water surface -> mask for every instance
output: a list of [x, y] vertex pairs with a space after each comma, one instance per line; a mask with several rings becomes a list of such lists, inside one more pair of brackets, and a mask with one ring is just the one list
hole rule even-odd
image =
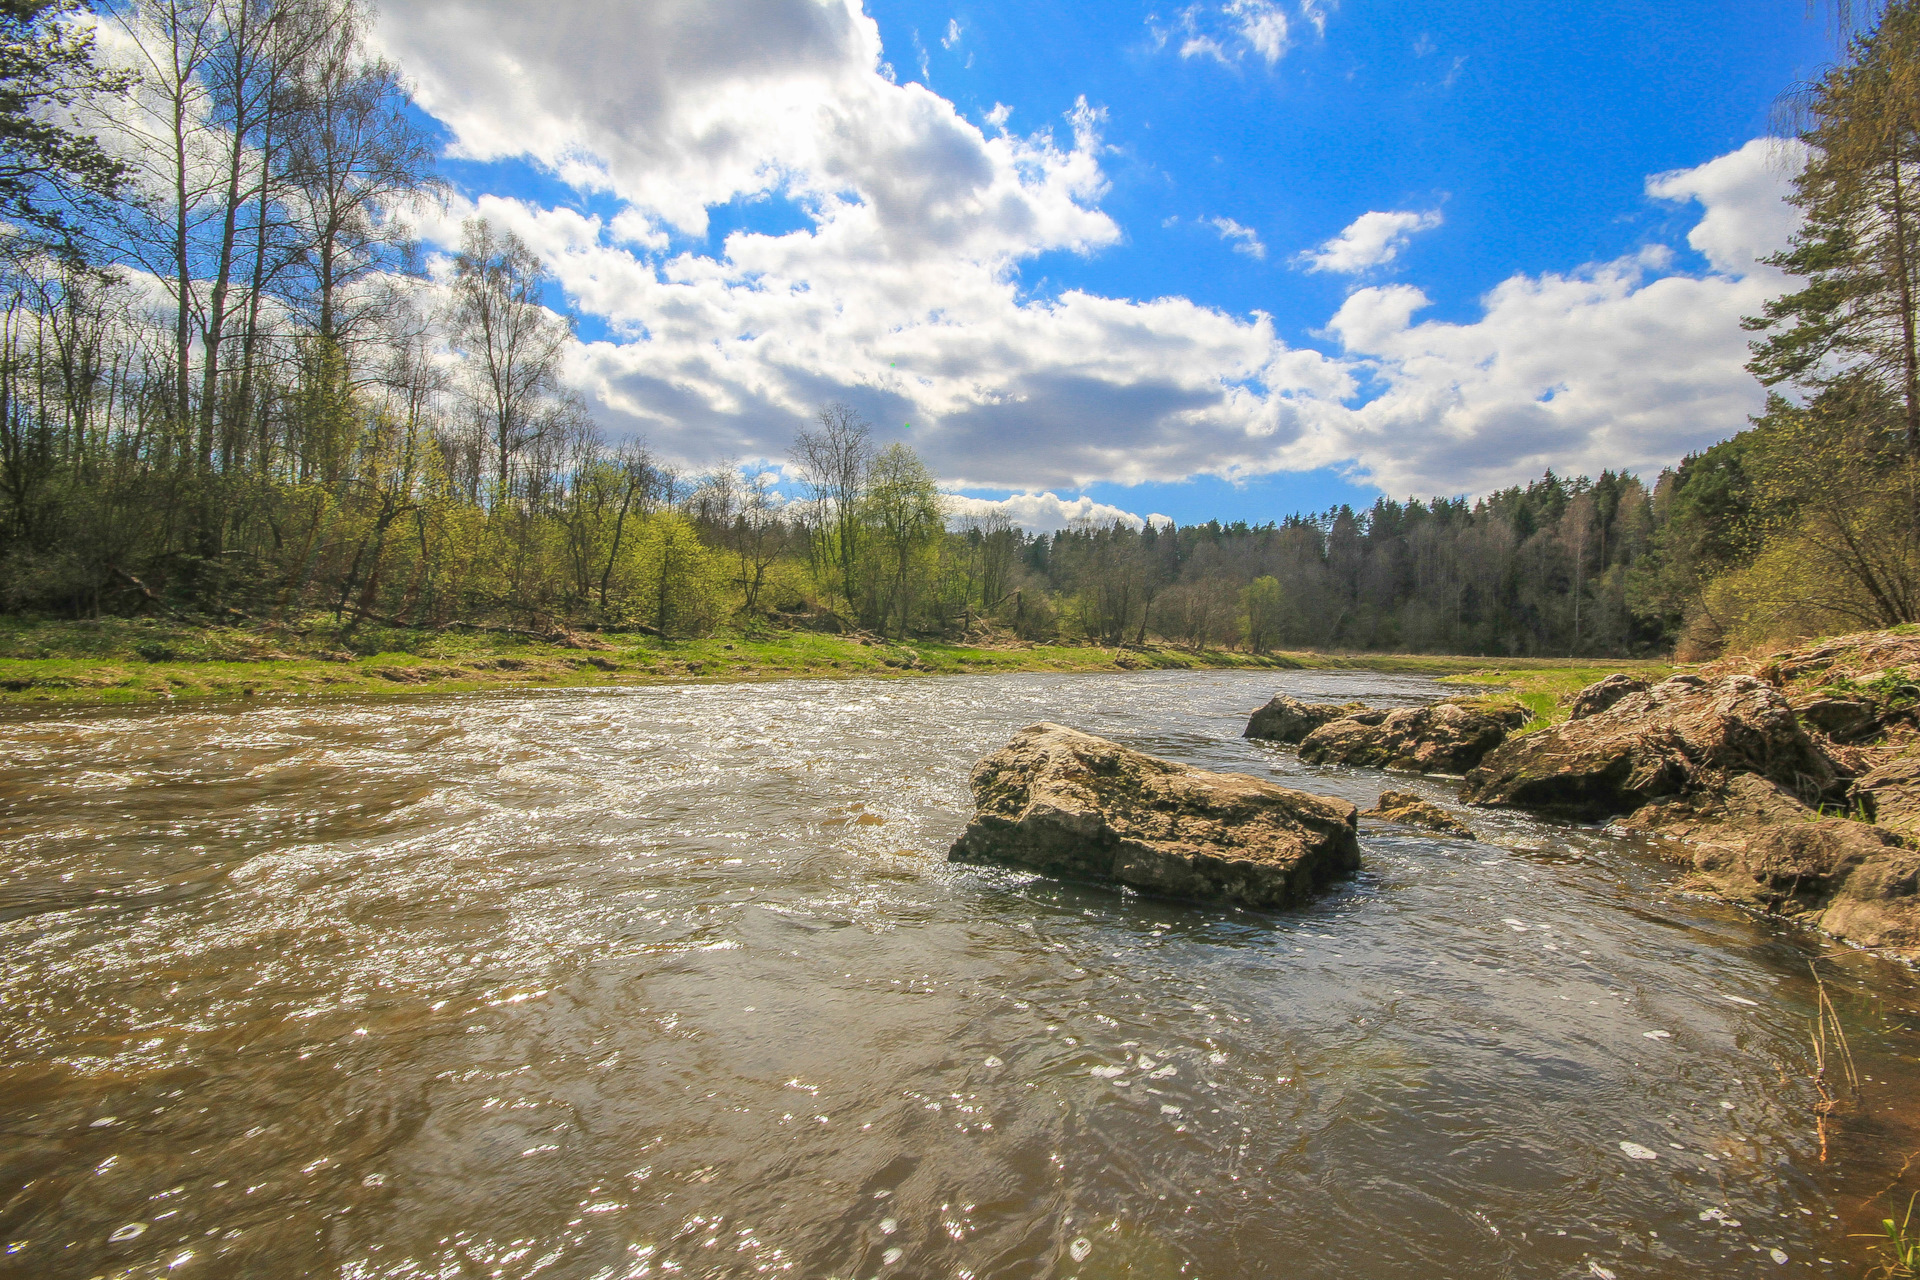
[[1166, 673], [754, 684], [60, 713], [0, 722], [0, 1274], [41, 1276], [792, 1276], [1637, 1277], [1859, 1275], [1859, 1227], [1911, 1135], [1897, 1106], [1919, 1080], [1905, 977], [1857, 954], [1826, 963], [1874, 1104], [1821, 1164], [1810, 1113], [1811, 937], [1676, 890], [1676, 871], [1608, 833], [1477, 812], [1478, 845], [1382, 826], [1363, 835], [1364, 873], [1309, 908], [1276, 914], [1187, 905], [941, 861], [967, 817], [966, 770], [1023, 724], [1048, 718], [1202, 766], [1243, 770], [1366, 804], [1387, 784], [1451, 802], [1450, 782], [1303, 767], [1290, 751], [1238, 738], [1247, 713], [1277, 688], [1314, 698], [1413, 701], [1441, 692], [1428, 681], [1363, 673]]

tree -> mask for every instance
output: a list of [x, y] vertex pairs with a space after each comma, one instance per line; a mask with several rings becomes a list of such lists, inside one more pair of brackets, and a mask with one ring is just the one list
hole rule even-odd
[[1257, 578], [1239, 593], [1239, 618], [1241, 633], [1251, 652], [1258, 654], [1267, 652], [1271, 648], [1284, 620], [1285, 601], [1278, 581], [1269, 575]]
[[868, 490], [862, 508], [863, 523], [868, 526], [874, 551], [875, 584], [873, 613], [883, 634], [893, 619], [897, 636], [905, 637], [922, 562], [934, 547], [943, 527], [943, 514], [937, 485], [917, 455], [907, 446], [896, 441], [879, 454], [872, 465]]
[[513, 493], [514, 460], [530, 446], [582, 412], [577, 399], [559, 385], [560, 364], [572, 334], [568, 322], [545, 308], [539, 296], [547, 279], [540, 259], [511, 231], [499, 232], [483, 217], [463, 222], [461, 250], [455, 257], [451, 322], [453, 343], [462, 356], [469, 404], [494, 453], [495, 504], [507, 502]]
[[352, 296], [355, 284], [401, 264], [409, 247], [406, 224], [398, 215], [398, 204], [435, 190], [432, 144], [410, 114], [411, 96], [396, 65], [365, 53], [362, 34], [370, 19], [357, 0], [340, 0], [298, 83], [294, 109], [286, 126], [286, 176], [303, 196], [292, 208], [300, 227], [302, 256], [311, 277], [310, 315], [321, 338], [348, 347], [361, 338], [369, 318], [377, 315], [377, 299]]
[[815, 427], [798, 431], [789, 455], [808, 490], [808, 546], [816, 577], [830, 584], [851, 612], [858, 596], [864, 549], [861, 510], [875, 453], [869, 424], [851, 406], [836, 401], [818, 408]]
[[1916, 192], [1916, 165], [1920, 163], [1920, 0], [1893, 0], [1875, 29], [1851, 42], [1847, 59], [1805, 90], [1800, 101], [1809, 123], [1801, 135], [1811, 151], [1790, 198], [1805, 217], [1789, 248], [1768, 262], [1806, 280], [1804, 287], [1775, 299], [1745, 325], [1769, 336], [1753, 344], [1752, 371], [1768, 386], [1790, 383], [1815, 389], [1861, 373], [1879, 383], [1901, 403], [1899, 425], [1908, 451], [1920, 456], [1920, 334], [1916, 330], [1916, 304], [1920, 299], [1920, 192]]
[[48, 249], [72, 260], [87, 256], [82, 230], [117, 194], [126, 175], [126, 165], [103, 148], [98, 139], [61, 119], [82, 98], [123, 88], [125, 79], [96, 65], [93, 31], [72, 20], [85, 8], [83, 0], [0, 0], [0, 213], [9, 225], [3, 237], [10, 258]]

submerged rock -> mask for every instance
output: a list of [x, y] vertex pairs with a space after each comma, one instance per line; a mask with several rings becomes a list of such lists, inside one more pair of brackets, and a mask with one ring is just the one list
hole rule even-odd
[[1247, 738], [1299, 743], [1321, 725], [1366, 710], [1364, 704], [1356, 702], [1344, 704], [1309, 703], [1284, 695], [1275, 695], [1267, 704], [1254, 712], [1243, 734]]
[[1477, 834], [1465, 823], [1439, 806], [1410, 793], [1388, 790], [1381, 793], [1374, 809], [1362, 811], [1361, 816], [1382, 821], [1425, 828], [1466, 840], [1477, 840]]
[[1269, 907], [1297, 902], [1359, 867], [1356, 808], [1347, 802], [1295, 791], [1247, 775], [1204, 771], [1163, 760], [1057, 724], [1041, 723], [1027, 727], [976, 765], [970, 778], [977, 814], [948, 854], [951, 862], [1019, 867], [1058, 877], [1116, 882], [1154, 893]]
[[1445, 700], [1418, 707], [1360, 712], [1322, 725], [1302, 740], [1300, 758], [1311, 763], [1337, 763], [1429, 773], [1464, 774], [1530, 718], [1528, 710], [1518, 705], [1485, 699]]
[[1471, 802], [1595, 816], [1629, 812], [1652, 801], [1708, 790], [1735, 774], [1750, 773], [1810, 799], [1826, 792], [1835, 784], [1835, 772], [1779, 693], [1753, 676], [1733, 675], [1712, 683], [1683, 674], [1617, 700], [1604, 711], [1535, 732], [1497, 747], [1468, 777], [1465, 798]]
[[1629, 694], [1642, 692], [1649, 688], [1648, 682], [1617, 672], [1583, 688], [1568, 701], [1570, 720], [1579, 720], [1606, 710]]

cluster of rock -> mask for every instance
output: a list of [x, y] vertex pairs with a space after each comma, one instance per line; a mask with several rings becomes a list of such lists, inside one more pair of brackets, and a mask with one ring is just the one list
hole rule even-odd
[[1524, 707], [1489, 698], [1460, 698], [1396, 709], [1370, 709], [1361, 704], [1311, 704], [1279, 694], [1252, 716], [1243, 736], [1298, 744], [1301, 758], [1310, 763], [1365, 766], [1425, 773], [1463, 774], [1529, 718]]
[[[1733, 661], [1652, 683], [1621, 674], [1593, 683], [1569, 699], [1566, 721], [1525, 732], [1530, 713], [1511, 701], [1466, 697], [1395, 709], [1308, 703], [1280, 695], [1252, 715], [1246, 737], [1297, 744], [1303, 761], [1464, 776], [1463, 800], [1583, 820], [1601, 820], [1675, 841], [1703, 885], [1729, 898], [1806, 919], [1839, 938], [1920, 954], [1920, 638], [1871, 633], [1758, 663]], [[1296, 902], [1358, 867], [1357, 817], [1476, 838], [1458, 817], [1412, 793], [1388, 790], [1364, 816], [1352, 805], [1240, 774], [1212, 773], [1165, 761], [1055, 724], [1032, 725], [976, 767], [971, 780], [978, 812], [949, 855], [952, 861], [1016, 866], [1063, 877], [1114, 881], [1158, 893], [1269, 907]]]
[[1272, 908], [1300, 901], [1359, 865], [1356, 807], [1346, 802], [1296, 791], [1244, 774], [1210, 772], [1163, 760], [1055, 723], [1029, 725], [974, 768], [970, 779], [977, 812], [948, 855], [952, 862], [1013, 866], [1065, 878], [1116, 882], [1154, 893]]
[[[1599, 709], [1514, 740], [1491, 752], [1467, 777], [1465, 797], [1472, 804], [1501, 804], [1578, 818], [1614, 818], [1621, 826], [1679, 840], [1702, 884], [1729, 898], [1802, 918], [1833, 934], [1865, 946], [1920, 947], [1920, 857], [1889, 827], [1836, 815], [1835, 809], [1872, 819], [1876, 807], [1906, 815], [1914, 801], [1911, 761], [1894, 760], [1859, 777], [1828, 750], [1833, 740], [1809, 726], [1783, 690], [1749, 673], [1674, 677], [1648, 687], [1587, 688], [1580, 697]], [[1809, 694], [1811, 707], [1834, 700]], [[1806, 720], [1822, 724], [1822, 707]]]

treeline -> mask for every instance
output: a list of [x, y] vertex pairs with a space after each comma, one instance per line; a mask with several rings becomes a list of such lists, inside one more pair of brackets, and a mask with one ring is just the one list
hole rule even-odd
[[1643, 606], [1680, 626], [1683, 657], [1804, 636], [1920, 622], [1920, 206], [1920, 2], [1891, 0], [1874, 28], [1851, 41], [1841, 62], [1798, 91], [1792, 99], [1810, 155], [1791, 196], [1804, 220], [1789, 249], [1770, 260], [1800, 282], [1746, 324], [1757, 333], [1750, 370], [1776, 392], [1749, 429], [1684, 462], [1662, 481], [1656, 502], [1662, 522]]
[[75, 0], [23, 0], [0, 10], [0, 581], [0, 608], [73, 616], [154, 612], [295, 623], [325, 614], [340, 625], [645, 628], [670, 636], [795, 624], [911, 635], [1205, 646], [1380, 648], [1496, 654], [1632, 654], [1764, 638], [1777, 631], [1913, 620], [1920, 370], [1914, 358], [1913, 120], [1903, 97], [1914, 6], [1898, 5], [1806, 99], [1817, 156], [1798, 189], [1808, 228], [1779, 264], [1810, 282], [1757, 320], [1756, 373], [1805, 393], [1776, 400], [1755, 428], [1662, 476], [1651, 492], [1633, 475], [1544, 479], [1477, 499], [1390, 500], [1260, 525], [1077, 528], [1033, 536], [1001, 514], [959, 521], [911, 448], [877, 444], [854, 409], [830, 403], [794, 441], [783, 471], [798, 492], [730, 463], [685, 475], [634, 442], [608, 442], [560, 377], [570, 323], [543, 303], [553, 284], [526, 245], [480, 219], [465, 224], [459, 250], [429, 279], [407, 219], [441, 192], [401, 74], [367, 49], [368, 12], [355, 0], [128, 0], [99, 9], [109, 64]]

